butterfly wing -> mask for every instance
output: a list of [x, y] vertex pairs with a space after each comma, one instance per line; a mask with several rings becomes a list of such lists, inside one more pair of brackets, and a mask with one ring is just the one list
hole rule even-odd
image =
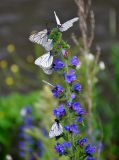
[[53, 122], [55, 123], [53, 124], [49, 133], [49, 137], [51, 138], [56, 137], [62, 134], [63, 132], [63, 128], [61, 124], [60, 123], [58, 124], [57, 122]]
[[53, 71], [52, 68], [50, 69], [43, 68], [44, 73], [48, 74], [46, 75], [51, 75]]
[[61, 25], [61, 27], [59, 27], [59, 29], [62, 33], [63, 32], [67, 30], [71, 27], [72, 27], [74, 22], [78, 21], [80, 19], [77, 17], [75, 18], [74, 18], [68, 21]]
[[53, 60], [53, 56], [49, 53], [51, 52], [49, 52], [45, 54], [35, 60], [35, 64], [41, 67], [42, 68], [46, 69], [50, 69], [52, 66]]
[[31, 35], [30, 34], [29, 40], [32, 42], [37, 43], [42, 45], [43, 42], [44, 44], [45, 40], [46, 42], [48, 38], [47, 35], [47, 29], [43, 29], [45, 30], [38, 32]]
[[53, 46], [52, 44], [52, 40], [51, 39], [47, 39], [47, 42], [42, 43], [42, 46], [48, 51], [52, 50]]
[[52, 40], [50, 39], [48, 39], [48, 33], [47, 29], [44, 29], [43, 31], [36, 33], [32, 34], [29, 38], [30, 41], [36, 43], [40, 44], [41, 45], [48, 51], [52, 50]]
[[60, 26], [61, 26], [61, 24], [59, 19], [55, 11], [54, 12], [54, 13], [57, 25]]

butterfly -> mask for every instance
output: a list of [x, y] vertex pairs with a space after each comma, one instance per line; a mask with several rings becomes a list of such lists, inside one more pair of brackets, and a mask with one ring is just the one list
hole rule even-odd
[[56, 118], [55, 121], [52, 126], [49, 133], [49, 137], [52, 138], [60, 136], [63, 132], [63, 127], [62, 126]]
[[67, 30], [71, 27], [72, 27], [74, 22], [78, 21], [79, 19], [80, 18], [76, 17], [62, 24], [61, 24], [59, 19], [55, 11], [54, 12], [55, 17], [57, 25], [57, 26], [61, 32], [63, 32]]
[[37, 43], [41, 45], [48, 51], [52, 50], [53, 46], [52, 43], [52, 39], [48, 39], [48, 37], [49, 31], [47, 29], [43, 29], [45, 30], [38, 32], [31, 35], [30, 34], [29, 40], [32, 42]]
[[52, 73], [49, 71], [51, 71], [53, 60], [53, 56], [51, 51], [43, 55], [35, 60], [35, 64], [42, 68], [44, 71], [45, 72]]

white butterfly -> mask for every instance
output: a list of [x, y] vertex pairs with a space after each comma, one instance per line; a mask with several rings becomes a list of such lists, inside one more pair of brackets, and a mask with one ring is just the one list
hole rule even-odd
[[62, 24], [61, 24], [59, 19], [55, 11], [54, 12], [55, 17], [57, 25], [57, 26], [61, 32], [63, 32], [67, 30], [71, 27], [72, 27], [74, 22], [78, 21], [79, 19], [80, 18], [76, 17]]
[[50, 75], [51, 71], [50, 71], [52, 67], [53, 60], [53, 56], [51, 52], [49, 52], [45, 54], [35, 60], [35, 64], [42, 68], [44, 71], [45, 72], [49, 72]]
[[60, 124], [58, 120], [55, 120], [55, 121], [50, 130], [49, 134], [49, 138], [53, 138], [59, 136], [63, 133], [63, 128], [61, 124]]
[[31, 35], [30, 34], [29, 40], [35, 43], [37, 43], [41, 45], [48, 51], [52, 50], [53, 46], [52, 43], [52, 39], [48, 39], [48, 31], [49, 30], [45, 29], [42, 31], [38, 32]]

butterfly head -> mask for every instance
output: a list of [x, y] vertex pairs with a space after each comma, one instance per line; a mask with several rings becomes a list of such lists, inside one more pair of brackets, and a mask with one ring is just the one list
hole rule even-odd
[[59, 124], [59, 120], [57, 119], [55, 119], [55, 121], [58, 125]]
[[50, 52], [50, 55], [53, 55], [52, 49]]

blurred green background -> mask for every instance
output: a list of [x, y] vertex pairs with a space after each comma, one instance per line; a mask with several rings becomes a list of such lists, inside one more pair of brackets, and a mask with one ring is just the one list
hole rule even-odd
[[[55, 10], [62, 22], [74, 17], [77, 15], [77, 7], [73, 0], [50, 0], [50, 4], [48, 0], [1, 0], [0, 3], [0, 160], [4, 160], [7, 155], [11, 154], [14, 160], [19, 160], [18, 149], [18, 141], [17, 136], [19, 131], [19, 127], [22, 122], [20, 115], [20, 112], [23, 107], [27, 105], [32, 105], [34, 118], [38, 121], [43, 119], [45, 125], [47, 126], [52, 123], [52, 117], [50, 123], [43, 117], [44, 111], [48, 117], [49, 115], [45, 109], [43, 110], [42, 106], [46, 106], [48, 108], [47, 104], [50, 98], [55, 101], [49, 93], [49, 88], [44, 88], [44, 84], [42, 83], [42, 79], [52, 82], [56, 82], [57, 77], [53, 74], [52, 76], [47, 76], [42, 73], [41, 69], [34, 65], [34, 60], [45, 52], [40, 46], [32, 44], [28, 39], [29, 36], [33, 30], [39, 31], [47, 27], [51, 28], [56, 26], [53, 11]], [[92, 47], [92, 51], [95, 52], [95, 46], [99, 45], [101, 48], [101, 52], [100, 61], [105, 62], [105, 70], [99, 72], [97, 76], [98, 78], [98, 82], [95, 87], [94, 92], [94, 98], [95, 106], [94, 113], [100, 120], [101, 126], [100, 128], [103, 135], [102, 141], [103, 147], [100, 160], [119, 160], [119, 110], [119, 60], [119, 0], [107, 0], [103, 1], [99, 0], [93, 0], [92, 5], [95, 15], [96, 25], [94, 42]], [[74, 27], [67, 31], [63, 36], [68, 43], [72, 45], [73, 54], [77, 54], [78, 50], [75, 45], [71, 37], [71, 33], [75, 33], [78, 39], [81, 36], [79, 26], [75, 24]], [[52, 111], [53, 105], [48, 109]], [[79, 55], [81, 57], [80, 52]]]

